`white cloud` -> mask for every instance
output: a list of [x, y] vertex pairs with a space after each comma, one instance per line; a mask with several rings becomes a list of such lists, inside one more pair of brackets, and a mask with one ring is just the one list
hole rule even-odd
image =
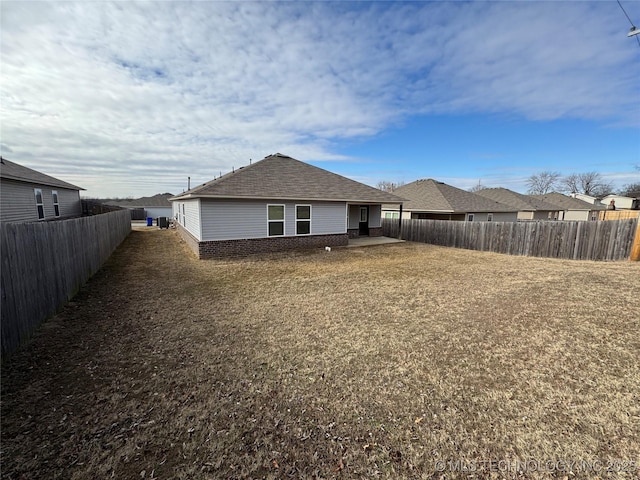
[[11, 158], [85, 187], [90, 195], [138, 195], [180, 190], [188, 175], [199, 182], [277, 150], [305, 160], [347, 160], [332, 150], [332, 141], [372, 136], [410, 114], [498, 112], [529, 119], [582, 118], [621, 122], [630, 120], [620, 113], [640, 108], [637, 51], [629, 49], [620, 12], [608, 4], [574, 3], [454, 3], [438, 2], [394, 4], [167, 2], [144, 3], [2, 2], [2, 148]]

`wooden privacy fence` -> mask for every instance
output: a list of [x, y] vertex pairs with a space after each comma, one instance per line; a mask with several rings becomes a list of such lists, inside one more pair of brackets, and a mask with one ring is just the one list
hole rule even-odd
[[475, 222], [432, 220], [402, 220], [401, 231], [398, 220], [383, 219], [383, 236], [399, 237], [405, 240], [452, 247], [517, 255], [585, 260], [618, 260], [629, 259], [636, 234], [637, 219], [632, 219], [613, 221], [538, 221], [524, 222]]
[[640, 211], [636, 210], [603, 210], [599, 212], [599, 220], [607, 220], [611, 221], [614, 220], [631, 219], [640, 217]]
[[104, 214], [67, 220], [46, 222], [2, 223], [0, 227], [1, 266], [0, 277], [1, 301], [1, 347], [3, 356], [15, 350], [43, 320], [53, 314], [71, 298], [88, 278], [94, 274], [131, 231], [130, 214], [127, 209]]

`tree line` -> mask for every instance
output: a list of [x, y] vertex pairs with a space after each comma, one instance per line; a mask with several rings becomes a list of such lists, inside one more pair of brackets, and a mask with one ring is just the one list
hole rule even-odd
[[544, 171], [531, 175], [527, 180], [528, 193], [534, 195], [543, 195], [555, 191], [560, 191], [571, 194], [578, 193], [600, 198], [610, 194], [616, 193], [625, 196], [634, 197], [640, 197], [640, 182], [632, 183], [623, 186], [619, 191], [615, 192], [612, 182], [606, 181], [600, 173], [593, 171], [581, 173], [574, 173], [564, 176], [557, 172], [549, 171]]

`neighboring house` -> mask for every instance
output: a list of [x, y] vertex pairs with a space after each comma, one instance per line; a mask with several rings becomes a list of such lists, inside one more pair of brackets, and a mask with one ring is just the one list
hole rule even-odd
[[15, 222], [47, 220], [78, 216], [82, 215], [82, 207], [79, 192], [82, 188], [0, 157], [0, 222]]
[[568, 220], [589, 221], [598, 220], [599, 212], [606, 209], [605, 206], [586, 202], [577, 198], [571, 197], [557, 192], [554, 192], [542, 195], [531, 195], [529, 196], [553, 205], [559, 210], [558, 220]]
[[143, 197], [131, 200], [125, 200], [110, 202], [108, 203], [133, 210], [144, 210], [144, 212], [140, 212], [140, 218], [133, 218], [134, 216], [132, 211], [132, 219], [143, 219], [149, 217], [153, 218], [164, 217], [172, 218], [172, 206], [169, 200], [174, 194], [169, 193], [165, 193], [163, 194], [159, 194], [149, 197]]
[[601, 201], [604, 206], [608, 208], [611, 204], [612, 199], [614, 201], [615, 209], [618, 210], [640, 210], [640, 199], [638, 198], [628, 197], [619, 195], [615, 195], [611, 194], [604, 197]]
[[515, 192], [505, 188], [488, 188], [474, 192], [478, 195], [510, 206], [518, 210], [517, 218], [519, 221], [536, 220], [558, 220], [558, 208], [554, 205], [548, 203], [542, 200]]
[[578, 193], [571, 193], [570, 196], [577, 199], [584, 201], [588, 203], [598, 205], [602, 204], [600, 200], [597, 198], [589, 195]]
[[401, 209], [394, 205], [383, 205], [383, 218], [397, 218], [401, 215], [403, 219], [429, 219], [467, 221], [517, 221], [517, 209], [512, 207], [432, 179], [421, 179], [394, 189], [395, 194], [405, 199]]
[[381, 218], [381, 203], [402, 204], [401, 198], [281, 154], [274, 154], [171, 198], [178, 231], [200, 259], [303, 248], [347, 245], [350, 237], [382, 235]]

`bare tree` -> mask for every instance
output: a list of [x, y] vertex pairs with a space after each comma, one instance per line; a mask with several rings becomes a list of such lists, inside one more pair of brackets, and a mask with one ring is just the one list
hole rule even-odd
[[478, 180], [478, 183], [472, 187], [468, 189], [468, 191], [473, 193], [478, 192], [487, 188], [481, 184], [481, 180]]
[[569, 193], [580, 193], [600, 198], [612, 193], [613, 189], [612, 183], [605, 181], [600, 173], [593, 171], [589, 172], [581, 173], [576, 173], [565, 176], [562, 180], [562, 184]]
[[548, 171], [544, 171], [537, 174], [532, 175], [527, 179], [528, 193], [532, 195], [543, 195], [552, 192], [560, 180], [561, 175], [557, 172]]
[[404, 185], [404, 181], [394, 182], [383, 180], [381, 181], [380, 180], [376, 186], [376, 187], [381, 190], [386, 192], [390, 192], [391, 193], [398, 188]]
[[619, 192], [620, 195], [629, 197], [634, 198], [640, 198], [640, 182], [635, 182], [637, 183], [633, 183], [625, 185], [623, 187]]

